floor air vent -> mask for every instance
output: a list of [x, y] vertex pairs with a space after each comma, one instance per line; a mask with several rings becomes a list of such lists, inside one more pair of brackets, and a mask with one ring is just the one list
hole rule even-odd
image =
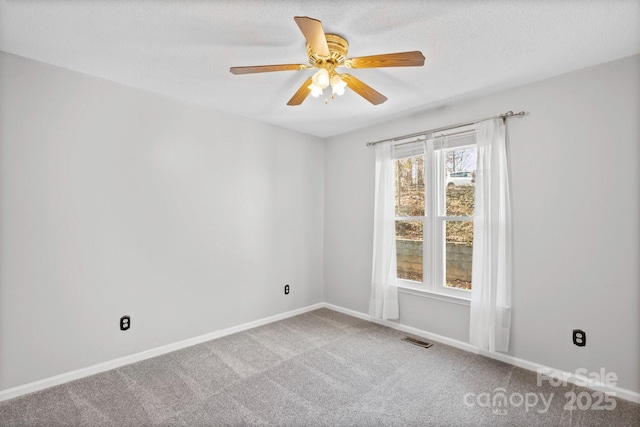
[[421, 347], [428, 348], [432, 346], [434, 344], [427, 342], [418, 340], [413, 338], [407, 337], [403, 338], [402, 339], [402, 340]]

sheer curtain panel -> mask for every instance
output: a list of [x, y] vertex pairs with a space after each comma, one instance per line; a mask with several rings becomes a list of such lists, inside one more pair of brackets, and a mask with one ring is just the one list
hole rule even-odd
[[394, 145], [390, 142], [376, 144], [375, 183], [374, 232], [372, 280], [369, 314], [375, 318], [382, 319], [399, 319], [398, 295], [396, 279], [396, 253], [395, 230], [395, 201]]
[[474, 232], [470, 321], [470, 343], [482, 349], [494, 352], [508, 352], [511, 316], [511, 259], [512, 243], [510, 181], [505, 125], [502, 119], [492, 119], [480, 122], [476, 125], [478, 154], [476, 178]]

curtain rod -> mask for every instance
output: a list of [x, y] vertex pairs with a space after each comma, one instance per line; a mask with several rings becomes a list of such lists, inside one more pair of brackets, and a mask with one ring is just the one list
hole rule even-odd
[[500, 118], [504, 120], [508, 118], [519, 116], [523, 116], [528, 113], [521, 111], [517, 113], [513, 113], [513, 111], [509, 111], [506, 113], [502, 114], [466, 122], [464, 122], [424, 131], [397, 137], [389, 138], [372, 142], [367, 142], [365, 146], [372, 146], [383, 142], [396, 140], [400, 140], [413, 137], [424, 135], [429, 133], [433, 133], [457, 128], [461, 127], [475, 124], [485, 120]]

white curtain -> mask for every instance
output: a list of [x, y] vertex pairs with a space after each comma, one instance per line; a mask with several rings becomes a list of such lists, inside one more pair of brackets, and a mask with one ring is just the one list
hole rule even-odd
[[491, 119], [476, 124], [478, 155], [476, 178], [474, 230], [470, 324], [470, 343], [490, 352], [508, 352], [511, 316], [511, 262], [512, 240], [511, 217], [510, 182], [505, 124], [502, 119]]
[[390, 142], [376, 144], [375, 149], [376, 158], [375, 169], [375, 197], [374, 220], [373, 264], [369, 315], [381, 319], [399, 319], [398, 296], [396, 277], [395, 209], [394, 145]]

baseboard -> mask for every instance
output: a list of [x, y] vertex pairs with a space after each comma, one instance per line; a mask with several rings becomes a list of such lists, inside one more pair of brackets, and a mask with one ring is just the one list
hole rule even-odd
[[562, 378], [573, 384], [585, 385], [588, 388], [610, 394], [616, 397], [637, 403], [640, 403], [640, 393], [615, 386], [608, 385], [596, 382], [593, 379], [556, 369], [501, 353], [492, 353], [481, 349], [471, 344], [440, 335], [432, 333], [416, 328], [400, 324], [400, 323], [376, 319], [367, 314], [348, 309], [324, 302], [322, 306], [348, 315], [385, 326], [463, 350], [497, 360], [528, 370], [535, 372], [543, 371], [547, 375], [556, 378]]
[[588, 388], [608, 393], [629, 401], [640, 403], [640, 393], [619, 387], [600, 384], [590, 379], [501, 353], [492, 353], [484, 351], [471, 344], [395, 322], [376, 319], [366, 314], [327, 303], [318, 303], [309, 306], [228, 328], [127, 356], [41, 380], [0, 391], [0, 402], [75, 380], [83, 378], [188, 347], [291, 317], [321, 308], [326, 308], [427, 339], [433, 341], [504, 362], [525, 369], [532, 371], [544, 370], [549, 375], [559, 378], [566, 378], [567, 382], [586, 384]]
[[151, 358], [225, 336], [281, 320], [325, 307], [324, 302], [294, 310], [210, 333], [148, 350], [109, 361], [73, 371], [0, 391], [0, 402], [58, 385], [93, 375]]

